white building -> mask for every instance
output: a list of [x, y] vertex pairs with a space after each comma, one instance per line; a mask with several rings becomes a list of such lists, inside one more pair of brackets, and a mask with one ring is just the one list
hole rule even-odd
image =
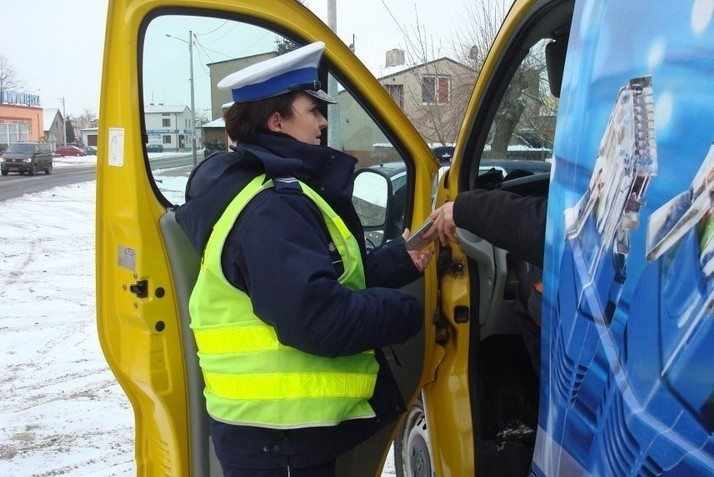
[[[145, 113], [145, 123], [148, 140], [147, 144], [155, 144], [163, 146], [164, 151], [190, 151], [192, 147], [190, 131], [191, 111], [188, 106], [180, 105], [152, 105], [147, 106]], [[77, 137], [81, 143], [96, 147], [98, 143], [98, 127], [85, 127], [80, 129]], [[198, 149], [202, 146], [200, 131], [196, 136]], [[201, 127], [197, 125], [197, 129], [199, 132]]]
[[[153, 104], [153, 103], [145, 107], [145, 123], [148, 140], [147, 144], [158, 144], [162, 145], [165, 151], [183, 151], [192, 149], [191, 120], [191, 111], [189, 107], [184, 105], [175, 105]], [[201, 140], [197, 137], [197, 142]]]

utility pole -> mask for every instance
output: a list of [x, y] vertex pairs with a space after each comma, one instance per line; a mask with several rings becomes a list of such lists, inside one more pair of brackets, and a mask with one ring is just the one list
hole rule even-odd
[[63, 138], [64, 142], [63, 144], [67, 145], [67, 122], [66, 118], [65, 101], [65, 97], [61, 97], [62, 103], [63, 124]]
[[[339, 104], [328, 104], [328, 146], [336, 149], [341, 150], [341, 146], [339, 126]], [[328, 26], [333, 32], [337, 33], [336, 0], [328, 0], [327, 7]], [[333, 75], [329, 75], [327, 93], [338, 101], [338, 92], [337, 81]]]
[[190, 132], [192, 144], [192, 153], [193, 165], [196, 166], [197, 162], [196, 139], [195, 134], [196, 126], [195, 128], [196, 116], [195, 112], [194, 87], [193, 53], [193, 35], [192, 31], [189, 31], [189, 42], [169, 34], [165, 34], [166, 37], [172, 38], [185, 43], [188, 43], [189, 50], [190, 72], [190, 107], [191, 111], [190, 122]]
[[191, 117], [190, 123], [191, 127], [192, 152], [193, 166], [195, 167], [197, 164], [196, 135], [196, 118], [194, 96], [194, 80], [193, 57], [193, 36], [192, 31], [189, 31], [189, 42], [190, 76], [190, 85]]

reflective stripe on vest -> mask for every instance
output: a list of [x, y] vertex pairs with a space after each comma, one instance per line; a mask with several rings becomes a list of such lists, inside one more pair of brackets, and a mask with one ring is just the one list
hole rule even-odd
[[[236, 196], [215, 225], [202, 258], [201, 269], [189, 303], [191, 323], [198, 349], [198, 355], [206, 386], [204, 391], [208, 413], [221, 422], [276, 428], [288, 428], [333, 425], [348, 419], [373, 417], [374, 413], [367, 401], [373, 394], [378, 367], [373, 351], [348, 356], [333, 358], [316, 356], [282, 344], [278, 341], [275, 329], [255, 316], [251, 301], [247, 294], [231, 285], [222, 273], [221, 256], [225, 241], [238, 216], [248, 202], [259, 193], [274, 186], [272, 181], [265, 181], [265, 174], [257, 177]], [[304, 195], [313, 201], [321, 212], [331, 238], [343, 261], [344, 271], [338, 282], [353, 290], [365, 289], [364, 273], [358, 244], [342, 220], [322, 198], [305, 184], [300, 183]]]

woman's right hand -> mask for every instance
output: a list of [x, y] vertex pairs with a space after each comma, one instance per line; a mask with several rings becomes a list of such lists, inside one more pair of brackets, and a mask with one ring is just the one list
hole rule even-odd
[[[435, 250], [431, 246], [427, 246], [423, 248], [418, 250], [407, 250], [416, 268], [421, 272], [425, 270], [432, 258]], [[402, 237], [406, 240], [410, 235], [410, 231], [408, 228], [403, 231]]]

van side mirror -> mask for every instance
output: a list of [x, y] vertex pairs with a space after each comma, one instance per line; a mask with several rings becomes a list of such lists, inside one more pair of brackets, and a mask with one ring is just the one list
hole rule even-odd
[[385, 240], [389, 203], [389, 198], [392, 194], [392, 186], [388, 177], [380, 170], [366, 168], [357, 171], [355, 175], [353, 196], [352, 198], [353, 204], [363, 226], [368, 249], [381, 245]]

